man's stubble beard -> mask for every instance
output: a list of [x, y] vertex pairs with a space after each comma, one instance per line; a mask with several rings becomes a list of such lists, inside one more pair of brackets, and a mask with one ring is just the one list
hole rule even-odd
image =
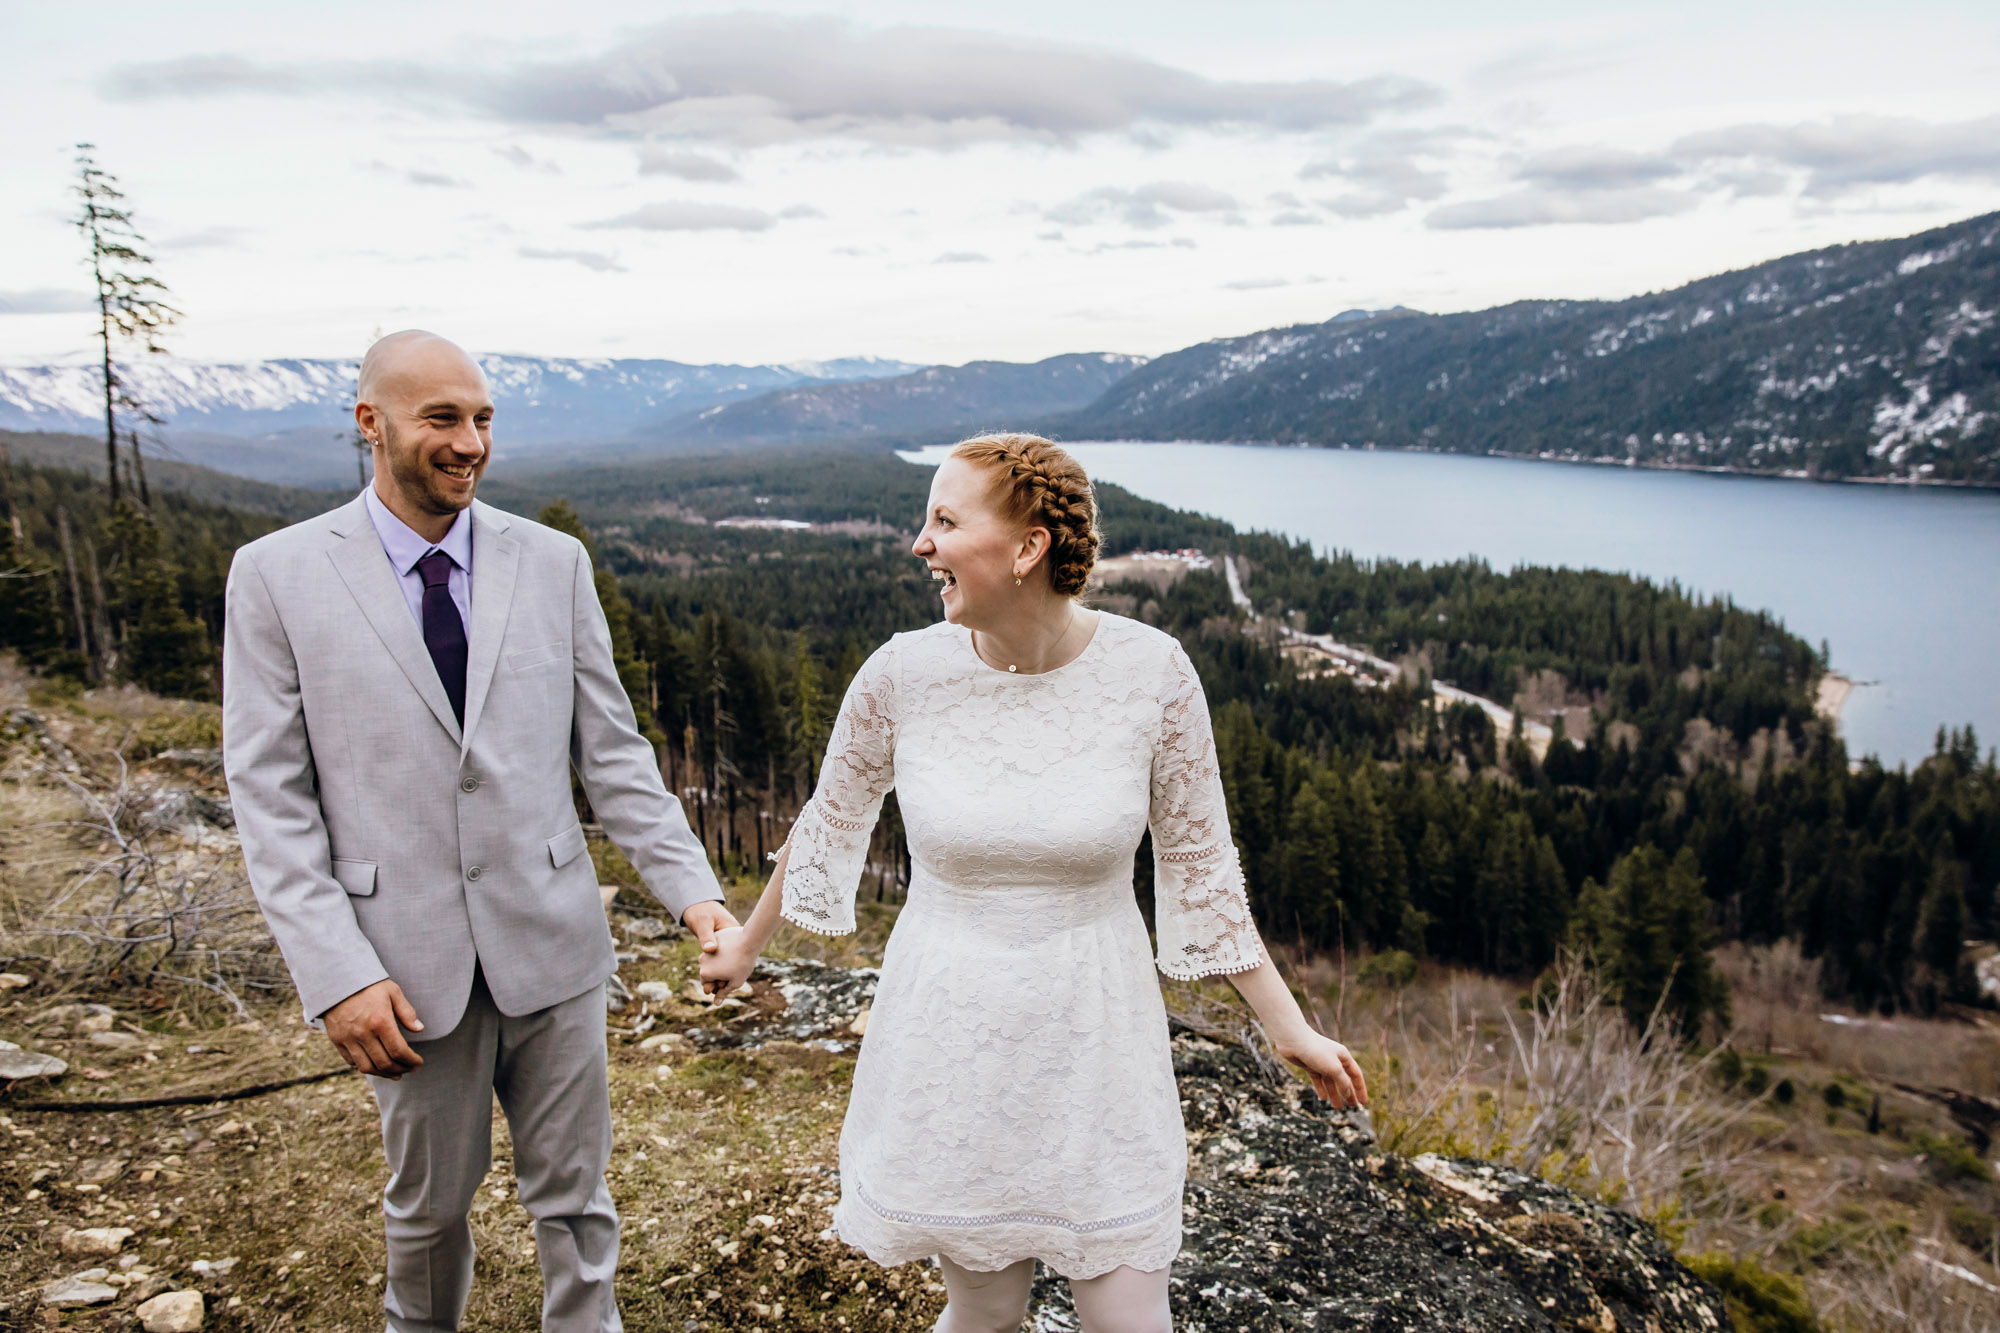
[[403, 497], [422, 511], [439, 517], [455, 514], [471, 506], [481, 474], [475, 470], [471, 489], [461, 504], [456, 497], [438, 493], [433, 487], [437, 473], [425, 458], [400, 451], [396, 429], [385, 416], [381, 422], [381, 434], [392, 481]]

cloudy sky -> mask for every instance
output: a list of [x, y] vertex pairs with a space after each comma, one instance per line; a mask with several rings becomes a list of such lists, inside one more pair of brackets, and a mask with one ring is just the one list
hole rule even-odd
[[1109, 350], [1156, 354], [1203, 339], [1397, 303], [1445, 312], [1529, 297], [1621, 297], [1817, 245], [1907, 233], [2000, 207], [2000, 8], [1987, 3], [1709, 3], [1611, 7], [1574, 0], [1369, 6], [1318, 0], [983, 0], [720, 7], [607, 0], [309, 5], [255, 0], [8, 6], [0, 122], [0, 358], [19, 363], [85, 355], [92, 326], [66, 188], [78, 139], [120, 178], [188, 319], [171, 343], [178, 355], [210, 359], [356, 355], [374, 330], [424, 324], [486, 351], [756, 362], [871, 354], [929, 363]]

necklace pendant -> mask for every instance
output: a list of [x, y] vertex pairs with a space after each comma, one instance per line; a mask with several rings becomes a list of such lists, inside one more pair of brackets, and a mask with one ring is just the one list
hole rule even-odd
[[1017, 673], [1017, 666], [1011, 663], [1008, 667], [1009, 673]]

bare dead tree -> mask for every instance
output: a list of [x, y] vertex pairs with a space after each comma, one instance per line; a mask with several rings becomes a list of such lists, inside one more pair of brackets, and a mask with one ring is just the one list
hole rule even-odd
[[149, 353], [164, 353], [160, 338], [183, 314], [167, 302], [169, 288], [149, 271], [153, 261], [142, 249], [144, 238], [136, 229], [116, 178], [96, 165], [92, 143], [77, 144], [75, 192], [82, 204], [74, 223], [88, 242], [99, 310], [109, 494], [114, 506], [120, 498], [118, 443], [118, 410], [121, 385], [113, 349], [116, 341], [137, 342]]
[[83, 766], [73, 775], [62, 762], [35, 763], [34, 774], [43, 784], [68, 791], [78, 807], [68, 823], [87, 852], [59, 891], [28, 924], [28, 935], [83, 951], [76, 963], [91, 974], [119, 973], [203, 989], [245, 1013], [242, 991], [283, 989], [282, 965], [249, 886], [236, 840], [213, 825], [227, 820], [217, 803], [178, 782], [134, 775], [120, 755], [112, 772], [96, 775]]

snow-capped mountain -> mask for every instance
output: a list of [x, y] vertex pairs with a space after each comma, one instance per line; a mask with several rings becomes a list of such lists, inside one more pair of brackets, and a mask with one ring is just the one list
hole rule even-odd
[[1459, 315], [1355, 311], [1328, 321], [1203, 343], [1159, 358], [1116, 383], [1089, 407], [1044, 424], [1073, 438], [1189, 439], [1432, 449], [1837, 477], [2000, 483], [2000, 214], [1990, 214], [1907, 238], [1835, 246], [1622, 301], [1528, 301]]
[[[779, 389], [830, 382], [897, 376], [919, 368], [913, 364], [871, 357], [772, 365], [690, 365], [666, 360], [553, 358], [495, 354], [479, 357], [493, 386], [502, 436], [511, 448], [600, 443], [646, 434], [672, 419]], [[133, 358], [123, 372], [140, 398], [167, 421], [168, 442], [197, 455], [205, 436], [263, 437], [300, 431], [336, 432], [348, 424], [358, 367], [356, 360], [281, 359], [237, 364], [218, 364], [157, 356]], [[0, 429], [89, 432], [102, 430], [102, 377], [95, 364], [0, 367]]]

